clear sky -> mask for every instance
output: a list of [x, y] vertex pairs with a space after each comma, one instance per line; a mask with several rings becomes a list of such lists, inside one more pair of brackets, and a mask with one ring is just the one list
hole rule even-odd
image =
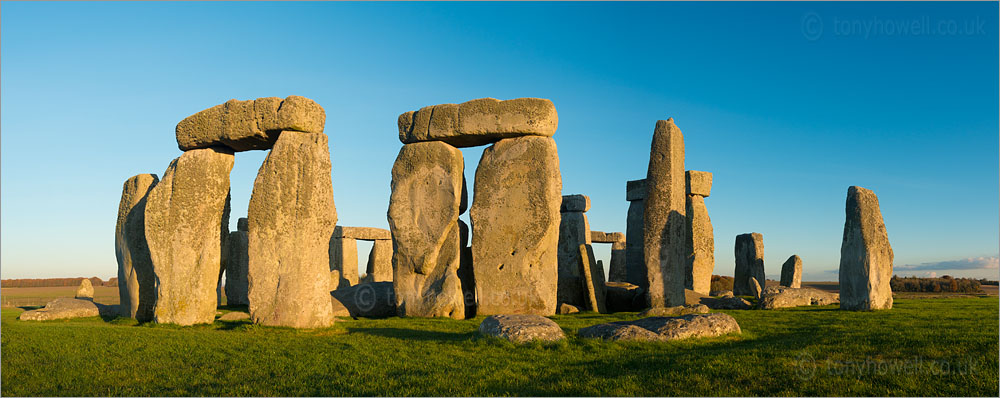
[[[998, 3], [251, 3], [3, 2], [0, 22], [0, 271], [2, 278], [97, 276], [106, 279], [117, 274], [112, 239], [123, 180], [138, 173], [161, 173], [179, 152], [173, 132], [178, 120], [228, 100], [302, 94], [326, 108], [336, 206], [340, 225], [387, 227], [390, 170], [398, 150], [397, 115], [423, 106], [482, 98], [544, 97], [555, 102], [560, 121], [557, 134], [564, 193], [591, 196], [590, 224], [593, 230], [625, 231], [625, 181], [645, 177], [655, 120], [673, 117], [685, 136], [686, 168], [714, 172], [714, 187], [706, 202], [715, 230], [716, 274], [733, 275], [735, 235], [752, 231], [764, 234], [766, 274], [775, 279], [785, 258], [795, 253], [803, 257], [804, 280], [837, 280], [847, 186], [860, 184], [878, 194], [899, 274], [998, 277], [998, 204]], [[233, 219], [245, 215], [256, 172], [266, 152], [239, 152], [232, 174]], [[470, 188], [482, 148], [463, 149]], [[598, 247], [598, 254], [607, 259], [609, 247]]]

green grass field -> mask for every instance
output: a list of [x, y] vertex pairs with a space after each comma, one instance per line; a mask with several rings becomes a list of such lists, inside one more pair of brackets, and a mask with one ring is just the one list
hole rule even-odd
[[481, 317], [473, 320], [423, 319], [344, 320], [327, 329], [306, 331], [255, 326], [244, 322], [221, 322], [192, 328], [150, 324], [138, 325], [130, 319], [104, 320], [96, 318], [30, 323], [17, 320], [20, 309], [2, 309], [2, 395], [7, 396], [103, 396], [182, 395], [209, 396], [472, 395], [568, 395], [572, 396], [673, 395], [702, 396], [816, 395], [831, 396], [998, 396], [998, 298], [899, 299], [892, 310], [876, 312], [844, 312], [832, 306], [765, 311], [723, 311], [736, 318], [744, 331], [741, 335], [663, 343], [615, 343], [574, 338], [576, 330], [596, 323], [637, 318], [635, 314], [579, 314], [553, 317], [571, 337], [561, 343], [518, 345], [476, 334]]

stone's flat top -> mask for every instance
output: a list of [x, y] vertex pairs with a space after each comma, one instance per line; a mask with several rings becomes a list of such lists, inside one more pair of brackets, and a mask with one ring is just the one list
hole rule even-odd
[[503, 101], [491, 98], [482, 98], [458, 104], [443, 104], [424, 107], [417, 111], [404, 112], [398, 119], [399, 139], [405, 144], [426, 141], [442, 141], [457, 147], [488, 145], [501, 139], [529, 135], [551, 137], [555, 132], [558, 125], [558, 116], [554, 106], [550, 100], [538, 98], [521, 98]]
[[197, 112], [178, 123], [175, 129], [176, 139], [180, 150], [186, 150], [216, 146], [226, 146], [235, 151], [264, 150], [272, 148], [281, 131], [296, 131], [314, 133], [322, 133], [325, 125], [325, 111], [314, 100], [295, 95], [284, 98], [268, 97], [245, 101], [231, 100], [219, 105]]
[[626, 192], [626, 200], [631, 201], [644, 200], [646, 196], [647, 190], [647, 179], [640, 179], [636, 180], [627, 181]]
[[615, 341], [665, 341], [699, 337], [711, 337], [733, 333], [740, 334], [741, 330], [737, 322], [730, 315], [719, 313], [710, 314], [693, 314], [676, 317], [652, 317], [631, 321], [614, 322], [587, 327], [579, 330], [578, 335], [584, 338], [599, 338]]
[[795, 288], [780, 286], [771, 286], [762, 291], [758, 307], [762, 309], [768, 309], [785, 308], [801, 306], [835, 304], [839, 303], [839, 295], [834, 293], [825, 292], [814, 288]]
[[621, 232], [613, 232], [591, 231], [591, 239], [593, 243], [610, 243], [623, 242], [625, 239], [625, 234]]
[[639, 316], [644, 317], [649, 317], [653, 316], [662, 317], [669, 317], [693, 314], [704, 314], [709, 313], [709, 307], [703, 304], [687, 304], [683, 306], [667, 307], [660, 307], [650, 308], [644, 311], [640, 312]]
[[333, 237], [338, 238], [347, 238], [365, 240], [388, 240], [392, 238], [390, 230], [373, 227], [360, 227], [336, 226], [334, 230]]
[[221, 316], [216, 320], [223, 321], [232, 321], [249, 320], [250, 316], [248, 313], [240, 311], [232, 311]]
[[524, 343], [535, 340], [544, 341], [557, 341], [563, 339], [565, 336], [561, 328], [551, 319], [538, 315], [492, 315], [483, 320], [479, 327], [479, 332], [484, 335], [506, 339], [516, 343]]
[[103, 313], [110, 314], [116, 311], [116, 306], [106, 306], [95, 303], [89, 300], [70, 298], [58, 298], [48, 303], [44, 308], [25, 312], [19, 316], [19, 320], [30, 320], [37, 321], [63, 319], [74, 318], [99, 316]]
[[585, 212], [589, 210], [591, 206], [590, 199], [588, 196], [580, 194], [576, 194], [572, 195], [563, 195], [560, 210], [562, 212]]
[[690, 170], [686, 171], [687, 195], [696, 195], [705, 197], [709, 197], [711, 192], [713, 175], [709, 172]]

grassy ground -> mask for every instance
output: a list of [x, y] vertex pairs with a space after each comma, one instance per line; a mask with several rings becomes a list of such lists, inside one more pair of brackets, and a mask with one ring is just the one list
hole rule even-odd
[[[479, 337], [476, 330], [482, 317], [473, 320], [425, 319], [343, 320], [331, 328], [307, 331], [262, 327], [240, 322], [220, 322], [205, 326], [185, 327], [135, 323], [129, 319], [105, 320], [94, 318], [32, 323], [15, 320], [20, 309], [2, 309], [2, 392], [3, 396], [174, 395], [242, 396], [435, 395], [604, 395], [677, 395], [700, 396], [812, 395], [997, 396], [998, 388], [998, 298], [898, 299], [893, 310], [876, 312], [843, 312], [832, 306], [763, 311], [723, 311], [736, 317], [744, 332], [740, 335], [665, 343], [616, 343], [573, 338], [559, 343], [518, 346], [496, 339]], [[571, 337], [579, 328], [602, 322], [636, 318], [636, 314], [579, 314], [553, 317]]]

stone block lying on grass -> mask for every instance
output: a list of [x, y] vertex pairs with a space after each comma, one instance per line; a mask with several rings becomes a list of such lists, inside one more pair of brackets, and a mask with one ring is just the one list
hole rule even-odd
[[730, 315], [719, 313], [711, 314], [694, 314], [677, 317], [653, 317], [645, 318], [634, 321], [625, 321], [600, 324], [581, 329], [578, 334], [581, 338], [598, 338], [615, 341], [664, 341], [700, 337], [713, 337], [733, 333], [740, 334], [741, 330], [737, 322]]
[[762, 309], [767, 309], [784, 308], [801, 306], [834, 304], [839, 303], [839, 295], [811, 288], [795, 288], [776, 286], [765, 289], [761, 296], [758, 307]]
[[31, 320], [38, 321], [62, 319], [90, 317], [104, 315], [113, 315], [117, 313], [117, 306], [111, 306], [95, 303], [90, 300], [77, 299], [73, 298], [58, 298], [48, 303], [43, 308], [22, 313], [19, 317], [20, 320]]
[[[395, 296], [393, 282], [369, 282], [336, 290], [330, 293], [335, 316], [344, 316], [374, 318], [384, 318], [396, 315]], [[343, 309], [348, 310], [345, 315]]]
[[646, 317], [669, 317], [693, 314], [705, 314], [709, 312], [709, 307], [703, 304], [687, 304], [689, 305], [670, 307], [656, 307], [648, 309], [640, 313], [639, 316]]
[[501, 338], [517, 343], [524, 343], [535, 340], [542, 341], [557, 341], [563, 339], [565, 336], [561, 328], [552, 320], [538, 315], [492, 315], [483, 320], [479, 327], [479, 332], [484, 335]]

